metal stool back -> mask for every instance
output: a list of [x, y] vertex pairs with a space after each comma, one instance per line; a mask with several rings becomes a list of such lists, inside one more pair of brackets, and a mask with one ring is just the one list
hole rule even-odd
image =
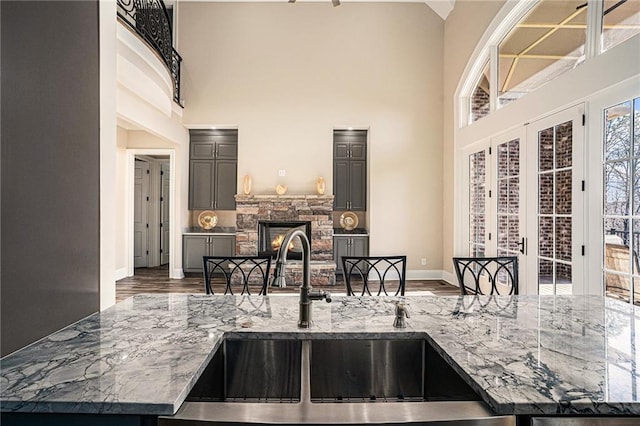
[[460, 289], [462, 295], [476, 294], [485, 295], [518, 295], [518, 260], [517, 256], [501, 256], [499, 257], [454, 257], [453, 261]]
[[206, 294], [213, 294], [212, 279], [220, 276], [224, 278], [225, 286], [224, 294], [234, 294], [249, 295], [253, 294], [266, 295], [267, 291], [271, 261], [271, 256], [203, 256], [203, 265]]
[[[376, 256], [358, 257], [344, 256], [341, 258], [343, 265], [343, 270], [346, 287], [347, 296], [372, 296], [370, 295], [380, 296], [399, 295], [404, 296], [406, 280], [406, 256]], [[393, 286], [395, 290], [388, 290], [389, 286]]]

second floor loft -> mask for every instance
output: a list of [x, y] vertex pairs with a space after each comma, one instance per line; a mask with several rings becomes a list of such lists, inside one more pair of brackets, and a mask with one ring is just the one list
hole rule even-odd
[[170, 74], [173, 85], [173, 99], [178, 105], [183, 106], [180, 89], [180, 74], [182, 58], [173, 46], [173, 10], [167, 8], [163, 0], [117, 0], [117, 14], [119, 21], [140, 37], [148, 45], [164, 64]]

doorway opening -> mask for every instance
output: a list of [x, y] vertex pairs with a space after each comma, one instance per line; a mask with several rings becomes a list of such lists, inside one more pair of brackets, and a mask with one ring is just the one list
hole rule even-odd
[[169, 149], [128, 149], [127, 154], [128, 173], [127, 196], [127, 276], [152, 273], [156, 276], [160, 274], [169, 278], [181, 278], [175, 263], [179, 253], [175, 253], [174, 235], [175, 221], [175, 158], [174, 151]]
[[142, 268], [152, 268], [166, 270], [168, 276], [170, 223], [169, 212], [170, 198], [169, 189], [170, 174], [169, 155], [136, 155], [135, 159], [134, 174], [134, 248], [133, 253], [134, 275], [140, 273]]

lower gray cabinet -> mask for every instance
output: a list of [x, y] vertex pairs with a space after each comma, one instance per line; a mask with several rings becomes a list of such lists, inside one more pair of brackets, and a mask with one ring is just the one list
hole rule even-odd
[[210, 236], [202, 235], [183, 235], [183, 272], [203, 272], [203, 256], [231, 256], [235, 255], [235, 235], [214, 235]]
[[336, 263], [336, 273], [341, 274], [343, 273], [341, 256], [369, 256], [368, 236], [347, 236], [341, 235], [339, 236], [334, 236], [334, 260]]

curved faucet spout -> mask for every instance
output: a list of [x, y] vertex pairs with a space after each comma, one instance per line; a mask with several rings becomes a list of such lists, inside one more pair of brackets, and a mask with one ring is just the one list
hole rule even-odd
[[301, 328], [309, 328], [312, 323], [311, 306], [312, 300], [319, 300], [325, 298], [329, 303], [331, 300], [330, 295], [323, 291], [311, 291], [310, 276], [310, 243], [305, 232], [299, 228], [293, 228], [286, 233], [281, 244], [277, 254], [272, 285], [273, 286], [285, 287], [286, 285], [284, 278], [288, 249], [293, 238], [298, 237], [301, 241], [303, 252], [302, 258], [303, 264], [303, 281], [300, 287], [300, 311], [298, 325]]

